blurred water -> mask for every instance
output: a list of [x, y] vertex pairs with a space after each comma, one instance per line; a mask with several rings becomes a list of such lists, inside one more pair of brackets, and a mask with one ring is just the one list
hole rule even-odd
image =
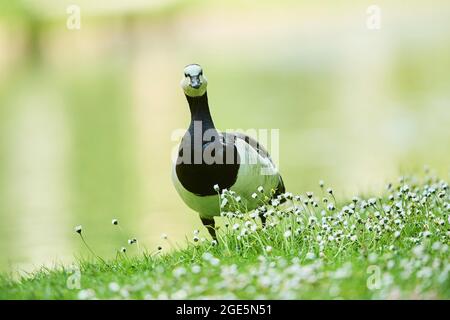
[[[188, 109], [179, 85], [184, 65], [194, 62], [202, 63], [209, 81], [209, 98], [216, 125], [221, 128], [280, 128], [280, 167], [288, 190], [298, 193], [317, 189], [318, 180], [323, 179], [335, 188], [339, 197], [379, 191], [386, 182], [400, 174], [421, 170], [424, 164], [431, 165], [442, 177], [448, 177], [450, 102], [450, 49], [449, 6], [443, 1], [435, 11], [416, 1], [405, 11], [395, 2], [382, 2], [383, 22], [381, 30], [371, 31], [366, 28], [366, 3], [335, 6], [320, 4], [266, 4], [258, 7], [229, 5], [199, 5], [188, 7], [181, 1], [181, 6], [140, 16], [132, 11], [107, 13], [105, 19], [87, 15], [79, 31], [67, 31], [64, 19], [33, 23], [32, 34], [26, 18], [0, 25], [0, 98], [0, 269], [30, 269], [37, 265], [71, 261], [77, 254], [87, 255], [73, 230], [74, 225], [82, 224], [88, 241], [101, 255], [110, 257], [134, 235], [151, 251], [161, 243], [166, 251], [172, 246], [159, 238], [162, 232], [167, 233], [172, 243], [182, 244], [200, 224], [199, 219], [179, 199], [170, 182], [170, 153], [175, 144], [170, 140], [173, 130], [186, 127], [189, 121]], [[113, 218], [119, 218], [123, 233], [110, 224]]]

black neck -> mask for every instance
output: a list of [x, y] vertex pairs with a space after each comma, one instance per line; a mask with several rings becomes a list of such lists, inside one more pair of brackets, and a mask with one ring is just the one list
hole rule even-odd
[[186, 95], [187, 100], [189, 104], [191, 115], [191, 119], [190, 130], [193, 126], [195, 121], [202, 121], [202, 127], [203, 131], [215, 128], [210, 112], [208, 102], [207, 94], [205, 91], [205, 94], [201, 96], [197, 97], [191, 97]]
[[[191, 116], [191, 122], [188, 130], [182, 140], [179, 148], [176, 169], [176, 176], [184, 188], [191, 193], [200, 197], [214, 195], [218, 195], [213, 186], [217, 184], [220, 188], [227, 189], [231, 188], [236, 182], [240, 166], [240, 158], [236, 146], [232, 143], [224, 143], [219, 133], [215, 128], [209, 109], [207, 95], [206, 92], [203, 96], [197, 97], [192, 97], [186, 96], [190, 108]], [[213, 164], [204, 157], [205, 154], [213, 156]], [[205, 150], [212, 143], [213, 149]], [[233, 155], [233, 161], [229, 161], [230, 157], [229, 154]], [[208, 132], [208, 137], [204, 137], [207, 130]], [[201, 130], [199, 130], [199, 125], [201, 125]], [[203, 151], [210, 151], [206, 153]]]

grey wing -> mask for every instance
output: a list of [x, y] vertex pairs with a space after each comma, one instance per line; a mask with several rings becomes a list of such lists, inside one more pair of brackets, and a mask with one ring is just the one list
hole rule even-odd
[[[228, 144], [231, 140], [234, 144], [235, 139], [239, 139], [243, 140], [250, 146], [257, 151], [259, 155], [269, 160], [275, 168], [275, 164], [267, 150], [255, 139], [249, 136], [242, 133], [236, 132], [228, 132], [223, 134], [223, 135]], [[279, 178], [279, 182], [276, 191], [275, 196], [286, 192], [284, 183], [282, 178], [280, 174], [278, 174]]]
[[233, 141], [234, 142], [235, 139], [239, 139], [243, 140], [254, 149], [258, 152], [259, 155], [269, 160], [275, 166], [267, 150], [255, 139], [249, 136], [242, 133], [236, 132], [228, 132], [223, 134], [227, 142]]

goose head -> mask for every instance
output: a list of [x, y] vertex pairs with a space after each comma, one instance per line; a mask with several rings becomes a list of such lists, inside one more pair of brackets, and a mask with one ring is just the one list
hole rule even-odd
[[206, 91], [207, 87], [207, 78], [203, 75], [203, 71], [200, 65], [196, 64], [189, 64], [184, 69], [184, 76], [181, 82], [181, 86], [186, 96], [193, 97], [199, 97], [204, 95]]

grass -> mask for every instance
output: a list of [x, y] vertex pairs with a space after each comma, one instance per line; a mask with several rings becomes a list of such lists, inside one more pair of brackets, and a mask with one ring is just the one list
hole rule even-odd
[[[368, 198], [356, 197], [347, 201], [336, 201], [333, 190], [321, 185], [322, 194], [293, 195], [288, 192], [275, 201], [268, 200], [261, 192], [257, 194], [261, 201], [260, 211], [267, 215], [267, 226], [262, 228], [255, 214], [243, 214], [243, 203], [236, 201], [236, 195], [229, 191], [223, 191], [220, 198], [228, 200], [222, 214], [222, 222], [217, 243], [201, 237], [196, 229], [184, 248], [165, 253], [161, 249], [154, 252], [141, 251], [137, 256], [129, 256], [126, 252], [118, 251], [116, 260], [81, 260], [75, 266], [39, 270], [18, 280], [4, 274], [0, 278], [0, 299], [216, 299], [407, 299], [450, 299], [449, 256], [450, 210], [448, 183], [431, 176], [420, 178], [404, 177], [395, 185], [388, 185], [387, 191], [378, 197]], [[138, 241], [127, 246], [127, 251], [138, 250]], [[286, 204], [278, 204], [283, 197], [288, 200]]]

